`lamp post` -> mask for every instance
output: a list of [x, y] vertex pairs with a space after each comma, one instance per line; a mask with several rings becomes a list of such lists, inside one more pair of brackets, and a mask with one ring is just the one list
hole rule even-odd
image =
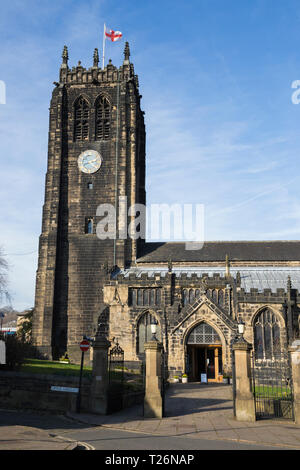
[[157, 330], [157, 325], [158, 323], [156, 319], [154, 318], [152, 318], [151, 323], [151, 330], [152, 336], [151, 341], [158, 341], [156, 336]]
[[243, 336], [245, 328], [245, 324], [242, 319], [243, 318], [239, 317], [238, 324], [238, 331], [241, 339], [242, 337], [243, 339]]

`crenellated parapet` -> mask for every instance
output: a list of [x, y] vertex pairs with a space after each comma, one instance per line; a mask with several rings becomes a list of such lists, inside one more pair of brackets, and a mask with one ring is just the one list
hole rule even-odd
[[[236, 298], [237, 302], [260, 303], [268, 302], [277, 303], [283, 303], [287, 298], [287, 293], [286, 289], [281, 288], [277, 288], [275, 293], [270, 289], [264, 289], [262, 292], [255, 288], [250, 288], [250, 292], [246, 292], [243, 288], [237, 289]], [[297, 299], [297, 303], [300, 302], [299, 292], [296, 289], [294, 294]]]
[[123, 64], [119, 68], [113, 65], [110, 58], [107, 65], [102, 69], [99, 65], [99, 54], [98, 49], [95, 49], [93, 56], [93, 65], [89, 68], [84, 68], [79, 60], [77, 66], [69, 67], [68, 62], [69, 59], [67, 46], [64, 46], [62, 57], [63, 60], [60, 69], [60, 84], [80, 85], [93, 84], [95, 85], [100, 84], [106, 84], [123, 81], [133, 81], [137, 90], [139, 86], [138, 77], [134, 72], [134, 68], [133, 64], [129, 62], [129, 55], [130, 55], [128, 42], [126, 43], [124, 53], [125, 58]]

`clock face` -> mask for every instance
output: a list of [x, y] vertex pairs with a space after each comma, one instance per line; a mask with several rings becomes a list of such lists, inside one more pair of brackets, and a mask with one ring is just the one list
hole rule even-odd
[[78, 166], [81, 171], [88, 174], [94, 173], [99, 170], [100, 167], [102, 163], [102, 158], [101, 156], [97, 151], [93, 150], [88, 150], [81, 153], [78, 159]]

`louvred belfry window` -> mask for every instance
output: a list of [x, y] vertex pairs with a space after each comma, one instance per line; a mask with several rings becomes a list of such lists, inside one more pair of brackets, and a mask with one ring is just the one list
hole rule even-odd
[[95, 112], [96, 118], [96, 140], [108, 140], [110, 137], [110, 128], [111, 108], [108, 99], [104, 97], [100, 97], [96, 103], [96, 114]]
[[74, 140], [78, 141], [89, 140], [89, 122], [90, 110], [89, 106], [87, 102], [84, 98], [80, 97], [75, 104], [74, 116], [75, 120], [74, 135]]

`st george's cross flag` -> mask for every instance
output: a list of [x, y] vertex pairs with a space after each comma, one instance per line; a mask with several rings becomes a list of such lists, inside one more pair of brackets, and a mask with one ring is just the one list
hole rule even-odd
[[116, 31], [109, 29], [111, 30], [107, 30], [105, 26], [105, 37], [110, 39], [113, 42], [117, 41], [122, 37], [122, 33], [120, 31]]
[[103, 43], [103, 50], [102, 63], [102, 67], [104, 70], [105, 56], [105, 46], [106, 38], [110, 39], [113, 42], [115, 42], [122, 38], [122, 33], [119, 31], [115, 31], [111, 29], [107, 29], [105, 24], [104, 24]]

